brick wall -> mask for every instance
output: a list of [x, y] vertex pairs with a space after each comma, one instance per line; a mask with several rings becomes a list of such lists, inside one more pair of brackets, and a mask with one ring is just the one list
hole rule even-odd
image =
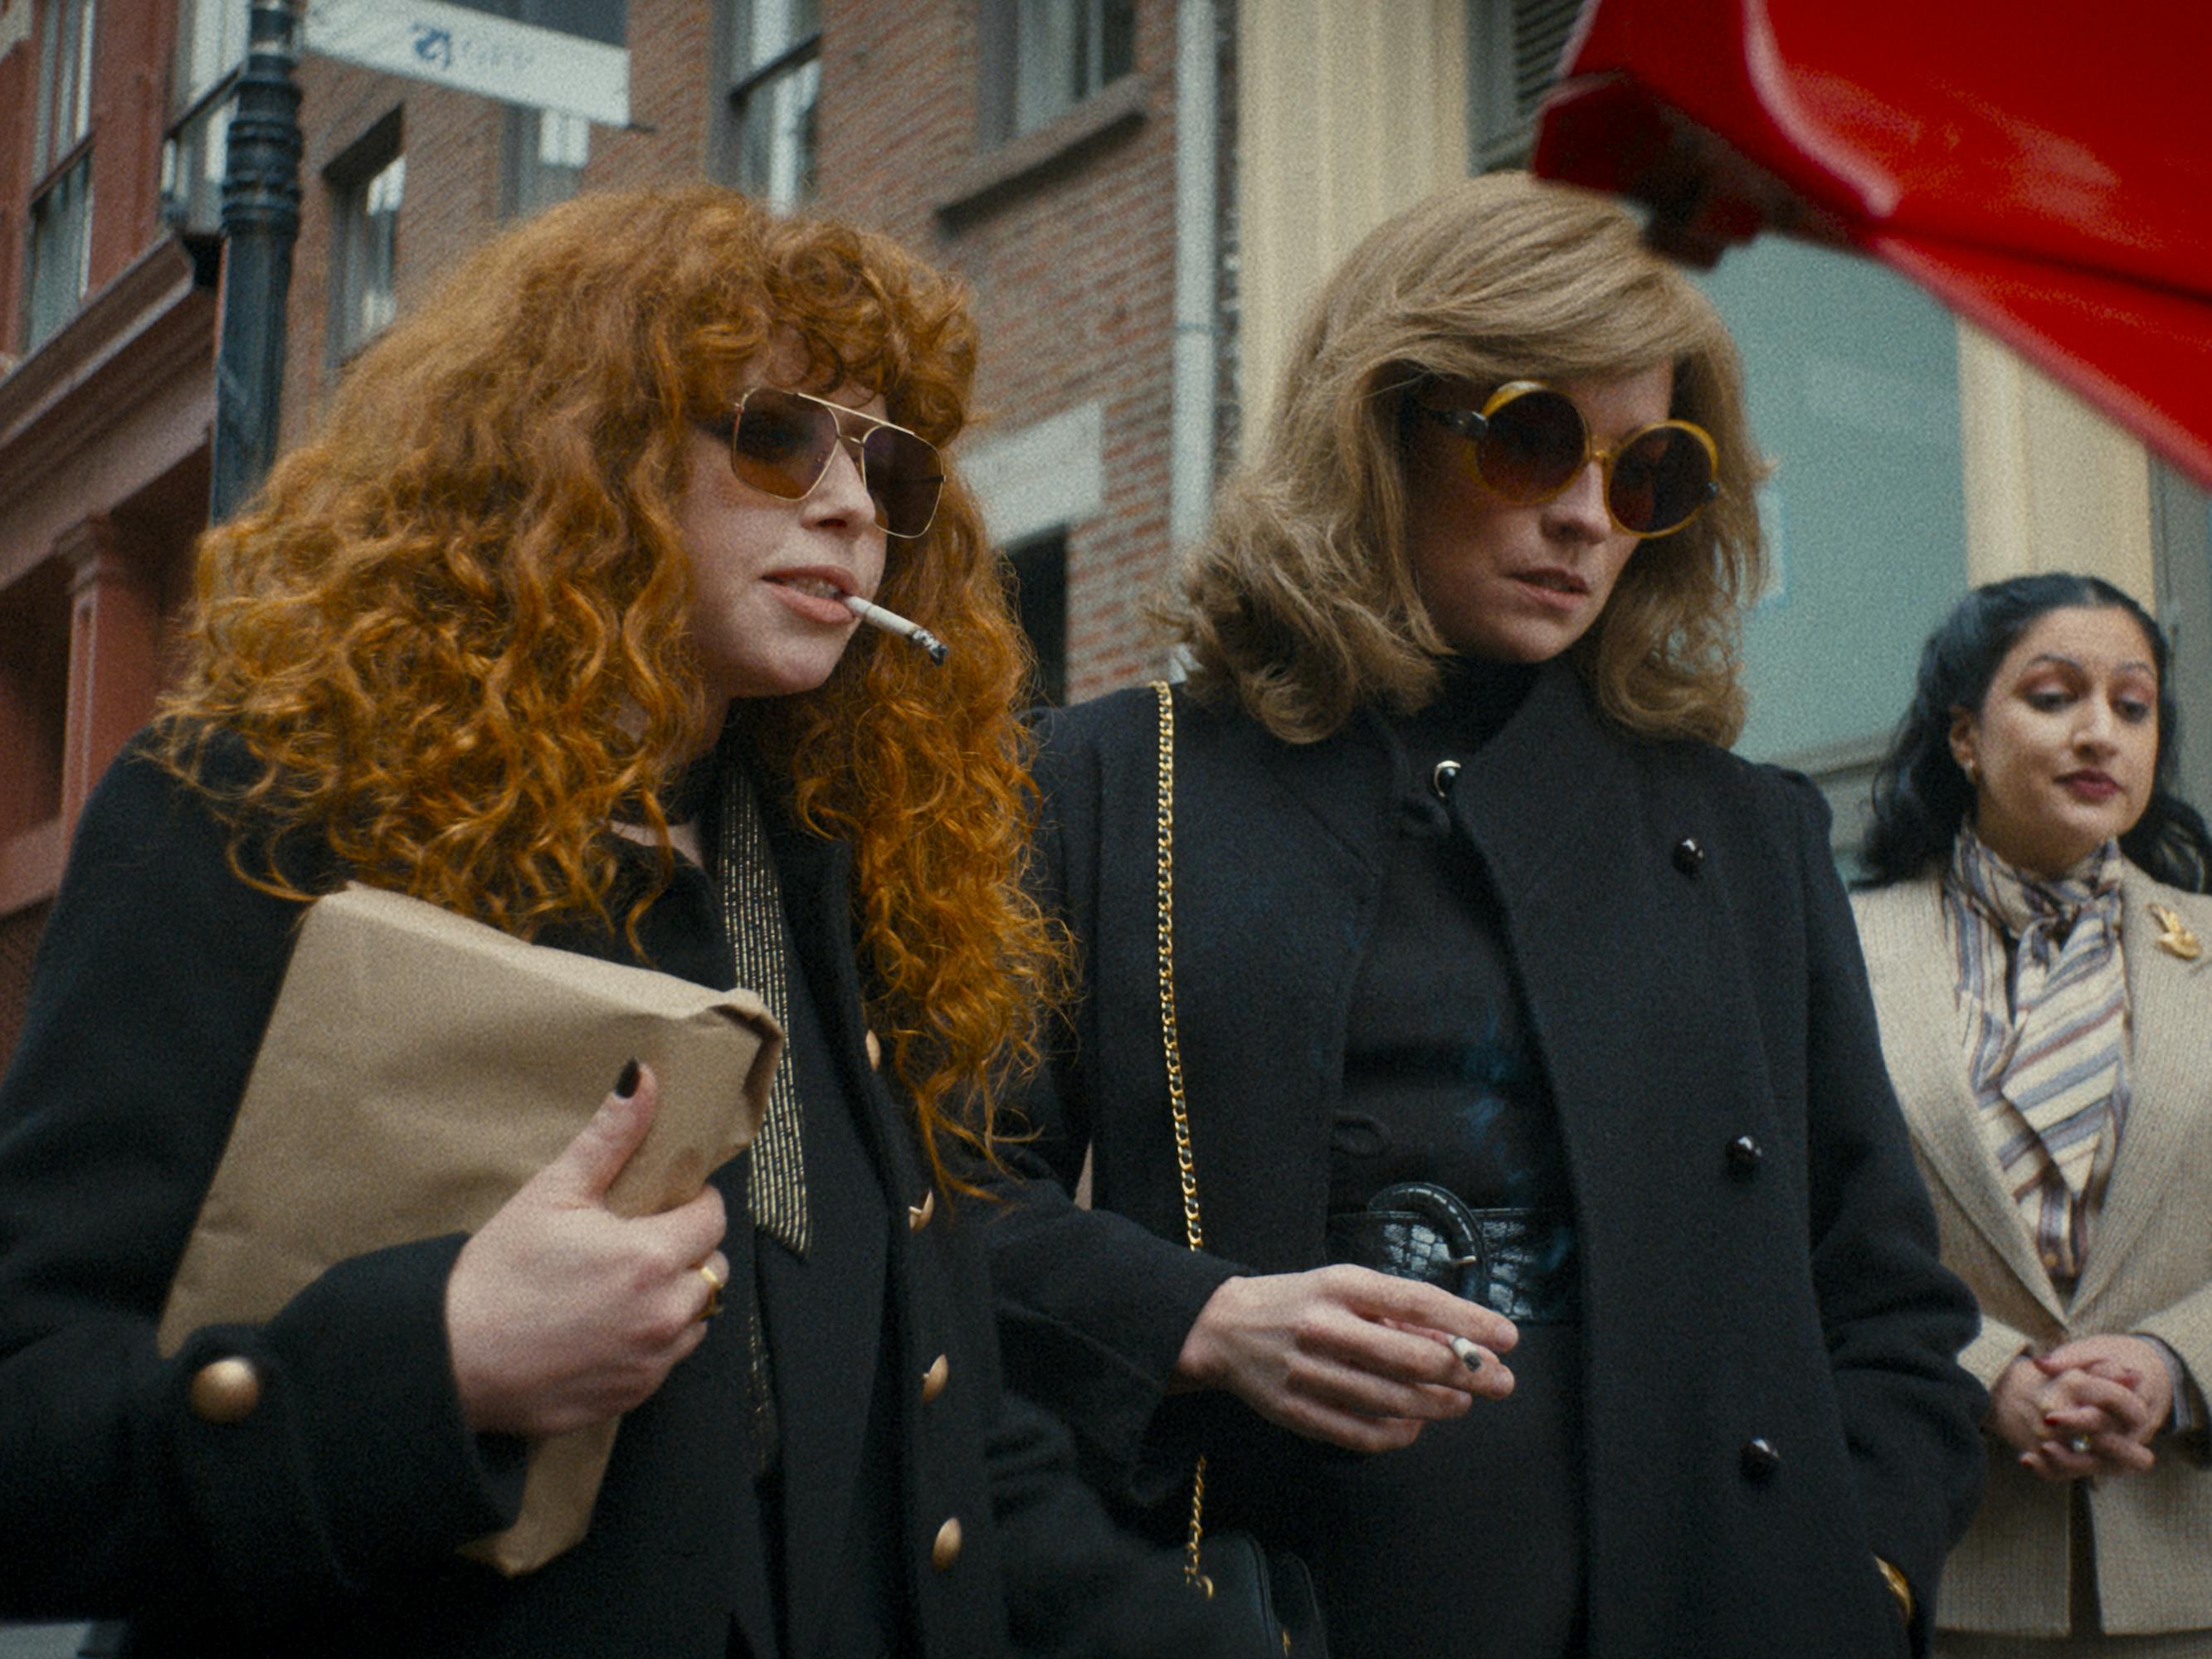
[[[303, 440], [338, 372], [327, 351], [336, 189], [325, 176], [331, 163], [395, 109], [399, 110], [406, 174], [398, 226], [396, 287], [399, 309], [409, 308], [462, 256], [501, 228], [501, 137], [506, 106], [495, 100], [310, 55], [299, 68], [303, 137], [301, 225], [291, 290], [283, 418], [286, 447]], [[709, 8], [700, 0], [631, 0], [628, 14], [632, 67], [632, 130], [592, 129], [585, 187], [601, 190], [688, 183], [705, 177], [708, 112]]]
[[[1103, 512], [1068, 533], [1069, 697], [1078, 700], [1155, 672], [1162, 659], [1142, 616], [1141, 601], [1165, 572], [1174, 247], [1175, 8], [1172, 0], [1139, 0], [1133, 75], [1141, 84], [1141, 115], [1103, 138], [1053, 155], [978, 208], [956, 193], [978, 162], [979, 6], [969, 0], [909, 6], [900, 0], [825, 0], [820, 173], [823, 207], [893, 234], [970, 283], [983, 337], [977, 398], [989, 429], [1008, 430], [1094, 399], [1105, 410], [1106, 490]], [[1062, 122], [1081, 131], [1081, 110]]]
[[[823, 0], [818, 205], [895, 236], [969, 280], [984, 337], [978, 398], [989, 429], [1008, 430], [1091, 400], [1105, 410], [1107, 491], [1103, 512], [1069, 533], [1069, 695], [1079, 698], [1148, 675], [1159, 666], [1140, 602], [1165, 569], [1172, 322], [1175, 8], [1172, 0], [1139, 0], [1133, 66], [1141, 108], [1104, 137], [1081, 142], [1081, 112], [1066, 121], [1080, 140], [975, 207], [960, 193], [985, 154], [978, 140], [980, 8], [975, 0]], [[302, 228], [295, 258], [284, 421], [287, 444], [301, 440], [334, 377], [326, 353], [334, 193], [323, 172], [379, 119], [400, 108], [407, 169], [399, 227], [398, 300], [404, 309], [459, 255], [497, 228], [501, 109], [491, 101], [310, 57], [302, 65]], [[586, 190], [683, 182], [709, 176], [721, 135], [714, 7], [699, 0], [631, 0], [633, 131], [593, 130]]]

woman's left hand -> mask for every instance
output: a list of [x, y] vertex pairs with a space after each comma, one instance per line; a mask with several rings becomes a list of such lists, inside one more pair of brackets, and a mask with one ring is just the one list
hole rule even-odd
[[2036, 1370], [2050, 1379], [2039, 1398], [2046, 1437], [2021, 1457], [2023, 1464], [2045, 1479], [2060, 1480], [2142, 1473], [2154, 1467], [2156, 1460], [2148, 1443], [2169, 1419], [2172, 1408], [2172, 1376], [2155, 1346], [2141, 1338], [2114, 1334], [2082, 1338], [2031, 1359]]

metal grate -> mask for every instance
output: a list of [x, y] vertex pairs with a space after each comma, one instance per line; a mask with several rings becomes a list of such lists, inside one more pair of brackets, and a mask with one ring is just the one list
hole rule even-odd
[[1523, 165], [1529, 149], [1531, 121], [1540, 103], [1555, 82], [1559, 64], [1579, 12], [1578, 0], [1468, 0], [1469, 158], [1475, 171]]
[[1573, 27], [1579, 8], [1576, 0], [1516, 0], [1512, 8], [1515, 111], [1517, 120], [1524, 125], [1532, 118], [1539, 104], [1554, 82], [1562, 54]]

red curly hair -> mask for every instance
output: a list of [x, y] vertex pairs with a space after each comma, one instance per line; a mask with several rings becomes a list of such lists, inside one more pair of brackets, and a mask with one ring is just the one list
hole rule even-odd
[[[288, 830], [321, 836], [354, 874], [528, 938], [550, 921], [609, 916], [619, 863], [606, 831], [618, 808], [656, 836], [663, 884], [674, 868], [662, 793], [720, 714], [687, 642], [690, 568], [675, 516], [693, 423], [727, 410], [750, 365], [797, 351], [808, 383], [877, 391], [892, 418], [945, 447], [965, 423], [976, 340], [963, 289], [886, 240], [824, 220], [777, 218], [732, 191], [701, 188], [581, 197], [483, 246], [355, 364], [310, 442], [282, 460], [248, 511], [202, 538], [187, 677], [164, 704], [164, 758], [195, 782], [209, 732], [239, 733], [260, 763], [257, 781], [218, 805], [271, 849]], [[800, 825], [854, 848], [854, 903], [871, 1004], [941, 1181], [955, 1141], [990, 1155], [988, 1099], [1008, 1075], [1035, 1064], [1038, 1012], [1060, 986], [1066, 950], [1021, 884], [1035, 797], [1018, 706], [1030, 666], [972, 496], [953, 478], [927, 538], [894, 545], [879, 598], [948, 642], [945, 665], [877, 630], [859, 629], [829, 681], [811, 694], [744, 705], [749, 738], [774, 773], [789, 781]], [[242, 876], [292, 893], [272, 852]], [[623, 919], [633, 945], [647, 894]]]

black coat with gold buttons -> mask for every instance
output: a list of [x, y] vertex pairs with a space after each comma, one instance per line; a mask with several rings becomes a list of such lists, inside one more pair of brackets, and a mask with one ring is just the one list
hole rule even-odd
[[[1979, 1391], [1953, 1360], [1974, 1328], [1972, 1303], [1938, 1261], [1932, 1222], [1883, 1066], [1853, 926], [1827, 850], [1826, 804], [1808, 781], [1698, 744], [1635, 738], [1601, 717], [1570, 666], [1549, 665], [1503, 730], [1462, 763], [1444, 793], [1495, 893], [1568, 1155], [1583, 1273], [1583, 1467], [1558, 1475], [1583, 1484], [1589, 1652], [1615, 1659], [1694, 1654], [1704, 1659], [1856, 1659], [1905, 1647], [1875, 1555], [1904, 1570], [1923, 1609], [1978, 1489]], [[1296, 1271], [1323, 1263], [1330, 1124], [1342, 1085], [1348, 1016], [1401, 795], [1426, 789], [1379, 722], [1362, 718], [1320, 744], [1285, 745], [1241, 715], [1177, 695], [1174, 896], [1179, 1034], [1208, 1251], [1187, 1249], [1162, 1048], [1156, 963], [1156, 702], [1139, 690], [1058, 714], [1044, 732], [1043, 879], [1082, 949], [1084, 995], [1056, 1064], [1030, 1099], [1035, 1182], [990, 1235], [1010, 1379], [1072, 1423], [1093, 1478], [1170, 1534], [1186, 1505], [1192, 1450], [1208, 1450], [1216, 1522], [1268, 1528], [1270, 1509], [1297, 1503], [1298, 1468], [1318, 1453], [1222, 1397], [1164, 1394], [1185, 1334], [1209, 1294], [1232, 1271]], [[1470, 1619], [1492, 1586], [1449, 1538], [1406, 1540], [1409, 1572], [1468, 1573]], [[1066, 1198], [1089, 1150], [1093, 1208]]]
[[[520, 1495], [520, 1445], [465, 1429], [444, 1341], [443, 1290], [460, 1237], [431, 1239], [339, 1263], [265, 1323], [201, 1329], [165, 1361], [153, 1339], [167, 1285], [216, 1163], [287, 962], [299, 908], [236, 880], [202, 800], [144, 759], [125, 756], [89, 804], [40, 951], [27, 1025], [0, 1097], [0, 1616], [125, 1619], [131, 1655], [254, 1651], [336, 1655], [841, 1656], [854, 1650], [853, 1542], [863, 1504], [890, 1513], [905, 1639], [920, 1654], [1217, 1652], [1218, 1635], [1170, 1559], [1116, 1534], [1073, 1473], [1062, 1431], [1002, 1394], [975, 1207], [934, 1194], [904, 1114], [868, 1060], [841, 845], [784, 834], [775, 842], [798, 963], [819, 1020], [816, 1078], [833, 1077], [860, 1130], [866, 1192], [810, 1182], [816, 1230], [873, 1224], [888, 1238], [872, 1286], [813, 1285], [804, 1308], [764, 1307], [781, 1395], [806, 1401], [787, 1414], [779, 1504], [762, 1503], [744, 1406], [744, 1316], [726, 1313], [652, 1399], [625, 1419], [587, 1537], [538, 1572], [510, 1581], [453, 1555], [462, 1541], [510, 1523]], [[735, 975], [708, 883], [690, 866], [642, 921], [648, 958], [666, 970], [726, 986]], [[750, 1284], [743, 1184], [724, 1171], [738, 1285]], [[307, 854], [298, 877], [325, 885], [333, 873]], [[611, 954], [611, 941], [574, 937], [560, 944]]]

